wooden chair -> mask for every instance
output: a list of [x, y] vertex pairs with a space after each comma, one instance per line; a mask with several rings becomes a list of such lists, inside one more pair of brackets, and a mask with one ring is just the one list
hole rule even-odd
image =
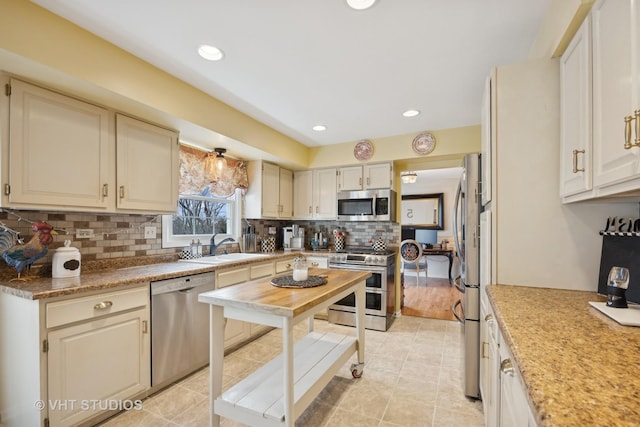
[[416, 240], [410, 239], [402, 241], [400, 245], [400, 255], [402, 260], [401, 267], [401, 273], [404, 278], [404, 271], [407, 266], [412, 270], [415, 268], [417, 275], [417, 283], [419, 286], [421, 266], [423, 268], [425, 279], [425, 286], [427, 279], [427, 266], [426, 259], [424, 259], [421, 245]]

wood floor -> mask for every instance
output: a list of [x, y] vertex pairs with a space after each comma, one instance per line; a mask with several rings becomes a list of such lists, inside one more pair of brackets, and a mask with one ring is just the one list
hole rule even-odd
[[409, 273], [405, 275], [404, 284], [404, 305], [401, 311], [402, 315], [420, 317], [448, 320], [456, 320], [451, 311], [452, 305], [460, 298], [460, 294], [454, 286], [449, 284], [448, 279], [435, 278], [429, 277], [425, 283], [425, 277], [421, 275], [418, 285], [415, 273]]

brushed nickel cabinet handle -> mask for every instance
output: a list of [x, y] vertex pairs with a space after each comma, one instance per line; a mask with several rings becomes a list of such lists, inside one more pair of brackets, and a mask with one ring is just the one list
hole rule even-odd
[[142, 323], [142, 333], [144, 334], [148, 333], [148, 322], [145, 320], [143, 320]]
[[367, 185], [370, 185], [370, 177], [367, 177]]
[[102, 193], [103, 197], [107, 197], [108, 195], [108, 184], [103, 184], [102, 191]]
[[578, 155], [579, 153], [584, 154], [586, 150], [580, 150], [574, 149], [573, 152], [573, 167], [572, 172], [574, 173], [583, 172], [586, 170], [583, 168], [578, 168]]
[[488, 351], [486, 351], [486, 349], [488, 345], [488, 343], [483, 341], [482, 344], [481, 358], [484, 358], [482, 359], [488, 358], [487, 353], [488, 355]]
[[125, 196], [125, 188], [124, 186], [120, 186], [119, 191], [120, 198], [124, 198]]
[[319, 263], [317, 262], [312, 262], [311, 265], [313, 267], [318, 267], [319, 265]]
[[500, 369], [502, 373], [507, 375], [514, 376], [515, 374], [515, 368], [512, 363], [510, 359], [506, 359], [501, 362]]
[[313, 209], [312, 206], [309, 206], [309, 208], [308, 213], [311, 214], [313, 213]]
[[635, 120], [635, 117], [631, 116], [627, 116], [624, 118], [625, 126], [625, 140], [624, 149], [629, 149], [633, 146], [631, 142], [632, 132], [631, 125], [631, 121]]
[[362, 178], [359, 178], [359, 185], [362, 186]]
[[94, 305], [94, 310], [104, 310], [109, 308], [113, 305], [112, 301], [103, 301]]

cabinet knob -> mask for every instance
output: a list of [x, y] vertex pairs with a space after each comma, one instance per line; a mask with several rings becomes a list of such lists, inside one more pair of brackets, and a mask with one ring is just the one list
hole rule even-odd
[[507, 375], [514, 376], [515, 374], [515, 369], [511, 360], [510, 359], [506, 359], [501, 362], [500, 369], [502, 373]]
[[494, 318], [495, 317], [491, 314], [487, 314], [484, 319], [487, 323], [493, 322]]

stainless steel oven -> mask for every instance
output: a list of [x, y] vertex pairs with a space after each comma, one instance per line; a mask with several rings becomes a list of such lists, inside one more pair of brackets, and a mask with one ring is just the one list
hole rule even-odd
[[[395, 254], [391, 252], [366, 254], [358, 253], [338, 253], [329, 256], [329, 268], [336, 269], [367, 271], [371, 273], [371, 277], [366, 281], [365, 300], [365, 328], [383, 331], [387, 330], [393, 320], [395, 305]], [[355, 326], [355, 295], [351, 294], [329, 307], [328, 314], [328, 320], [334, 323]], [[366, 249], [347, 249], [351, 251], [362, 251]]]

